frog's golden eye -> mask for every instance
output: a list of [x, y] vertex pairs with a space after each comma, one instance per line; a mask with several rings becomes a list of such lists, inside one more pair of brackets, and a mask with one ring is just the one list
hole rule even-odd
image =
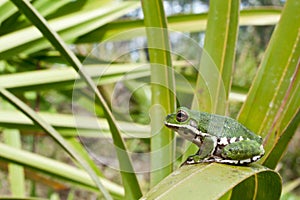
[[184, 122], [188, 119], [188, 115], [185, 111], [181, 110], [179, 110], [176, 115], [176, 120], [179, 122]]

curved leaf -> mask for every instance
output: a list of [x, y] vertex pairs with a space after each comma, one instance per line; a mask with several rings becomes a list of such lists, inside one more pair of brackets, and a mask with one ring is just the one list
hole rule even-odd
[[[57, 130], [58, 130], [61, 135], [65, 137], [74, 137], [79, 136], [76, 130], [80, 130], [80, 136], [89, 137], [95, 137], [99, 136], [99, 127], [92, 123], [89, 122], [95, 120], [102, 125], [101, 129], [105, 134], [105, 136], [110, 137], [110, 133], [109, 126], [106, 119], [102, 118], [86, 117], [86, 116], [75, 117], [83, 123], [77, 124], [74, 116], [66, 114], [56, 114], [50, 113], [38, 112], [39, 116], [43, 119]], [[3, 127], [19, 129], [30, 130], [39, 130], [32, 121], [21, 112], [4, 110], [0, 110], [0, 126]], [[121, 135], [125, 138], [130, 138], [133, 136], [137, 138], [150, 138], [150, 133], [149, 135], [150, 130], [149, 126], [132, 123], [125, 122], [121, 121], [117, 121], [119, 126], [123, 133], [130, 133], [129, 135], [125, 134]]]
[[[247, 99], [242, 108], [239, 115], [238, 120], [245, 125], [251, 130], [261, 135], [264, 139], [264, 147], [266, 151], [266, 155], [259, 161], [263, 164], [277, 145], [285, 130], [296, 115], [300, 108], [300, 97], [299, 93], [300, 83], [300, 61], [299, 63], [300, 53], [300, 3], [296, 0], [288, 0], [285, 5], [281, 18], [272, 36], [269, 44], [254, 81], [249, 91]], [[285, 150], [281, 148], [281, 153]], [[275, 167], [273, 162], [272, 167]], [[276, 155], [280, 157], [282, 155]]]
[[[103, 3], [100, 1], [94, 1], [97, 3], [93, 3], [93, 0], [91, 4], [95, 4], [93, 9], [81, 11], [74, 14], [70, 14], [56, 19], [49, 20], [49, 24], [55, 31], [60, 33], [60, 35], [63, 39], [67, 41], [71, 41], [78, 37], [87, 33], [113, 20], [118, 18], [139, 6], [138, 2], [116, 2], [112, 1]], [[34, 26], [30, 26], [14, 32], [4, 35], [0, 39], [0, 57], [8, 58], [17, 54], [21, 52], [31, 53], [51, 46], [49, 42], [46, 39]]]
[[[87, 188], [94, 191], [99, 190], [95, 184], [88, 174], [83, 170], [74, 167], [59, 161], [55, 160], [33, 153], [19, 149], [0, 143], [0, 158], [8, 162], [20, 164], [31, 169], [35, 171], [41, 172], [64, 181]], [[114, 195], [120, 197], [120, 198], [124, 196], [124, 191], [122, 187], [102, 177], [98, 177], [103, 183], [106, 188]]]
[[17, 11], [17, 9], [13, 4], [13, 3], [8, 0], [4, 0], [0, 2], [0, 14], [1, 12], [0, 19], [0, 23], [1, 23], [6, 19], [11, 16], [11, 15]]
[[284, 154], [285, 150], [286, 149], [296, 130], [300, 123], [300, 111], [299, 109], [296, 115], [289, 125], [284, 131], [282, 134], [282, 135], [278, 140], [276, 145], [272, 150], [266, 157], [264, 162], [264, 166], [266, 166], [274, 170], [280, 160]]
[[[235, 50], [237, 38], [239, 11], [239, 0], [225, 1], [217, 1], [210, 1], [210, 9], [209, 9], [207, 26], [205, 36], [204, 50], [206, 51], [207, 55], [202, 56], [200, 63], [199, 72], [195, 91], [202, 91], [196, 93], [194, 99], [192, 107], [194, 109], [209, 112], [221, 114], [226, 114], [228, 103], [228, 98], [231, 85], [231, 76], [233, 68], [233, 64], [235, 59]], [[214, 68], [217, 67], [215, 74], [210, 74], [213, 70], [204, 68]]]
[[[96, 96], [96, 102], [102, 106], [105, 115], [108, 121], [109, 126], [111, 131], [114, 144], [116, 148], [117, 155], [119, 160], [120, 170], [125, 191], [125, 196], [129, 198], [139, 198], [142, 194], [129, 156], [126, 151], [126, 147], [120, 133], [120, 131], [115, 122], [114, 117], [111, 112], [103, 97], [99, 91], [97, 87], [93, 82], [91, 78], [86, 73], [81, 64], [79, 60], [71, 50], [67, 46], [64, 41], [60, 38], [58, 34], [50, 28], [47, 22], [36, 10], [29, 2], [22, 0], [13, 0], [13, 3], [18, 7], [20, 11], [24, 13], [28, 18], [42, 33], [49, 41], [61, 54], [72, 66], [79, 73], [81, 78], [85, 81], [88, 86]], [[107, 199], [111, 198], [108, 192], [104, 188], [99, 180], [93, 176], [95, 182], [98, 184], [99, 188]], [[85, 169], [94, 174], [94, 170], [89, 170], [91, 166], [87, 166], [90, 167]], [[82, 163], [79, 159], [78, 161]]]
[[[245, 199], [279, 199], [281, 191], [281, 178], [276, 172], [257, 164], [252, 164], [248, 167], [244, 166], [232, 166], [214, 163], [210, 164], [201, 164], [184, 166], [175, 171], [147, 193], [142, 199], [186, 199], [187, 197], [190, 199], [218, 199], [225, 195], [227, 199], [230, 195], [230, 199], [241, 199], [241, 195]], [[241, 186], [243, 187], [247, 186], [247, 189], [243, 188], [239, 188], [239, 183], [245, 183]], [[231, 195], [230, 193], [230, 189], [233, 189]]]
[[[24, 170], [23, 166], [17, 165], [9, 162], [8, 166], [10, 185], [10, 190], [13, 195], [21, 197], [24, 197], [26, 193], [25, 190], [25, 181]], [[21, 139], [19, 130], [13, 129], [8, 129], [3, 131], [5, 143], [16, 148], [16, 149], [20, 149], [21, 147]]]
[[[8, 89], [11, 91], [19, 91], [24, 92], [24, 90], [41, 90], [46, 89], [59, 88], [63, 90], [65, 88], [70, 88], [74, 85], [74, 81], [80, 81], [80, 78], [78, 74], [74, 69], [70, 67], [65, 68], [40, 70], [27, 72], [23, 72], [10, 74], [0, 75], [0, 87]], [[145, 64], [145, 65], [136, 70], [137, 66], [140, 66], [140, 64], [135, 64], [130, 63], [126, 64], [110, 64], [108, 69], [105, 69], [109, 66], [105, 64], [89, 65], [85, 65], [85, 70], [88, 75], [99, 85], [114, 83], [122, 78], [127, 80], [136, 78], [137, 77], [142, 77], [149, 76], [149, 66]], [[78, 85], [86, 86], [83, 84], [75, 84]], [[39, 76], [39, 79], [34, 78]], [[125, 72], [126, 74], [125, 79], [124, 76]], [[128, 71], [132, 71], [129, 74]]]
[[143, 0], [142, 5], [144, 16], [144, 21], [146, 28], [149, 55], [151, 66], [151, 97], [152, 111], [150, 112], [151, 122], [151, 133], [153, 136], [151, 139], [151, 151], [156, 153], [151, 153], [151, 164], [150, 185], [153, 186], [173, 171], [174, 150], [174, 145], [172, 145], [174, 138], [174, 133], [173, 133], [163, 125], [163, 121], [162, 116], [164, 116], [161, 107], [168, 113], [172, 112], [175, 108], [175, 96], [172, 92], [174, 89], [174, 74], [172, 70], [172, 63], [170, 51], [170, 45], [168, 37], [167, 22], [165, 16], [164, 9], [162, 1], [153, 1]]
[[81, 157], [67, 142], [55, 129], [40, 117], [37, 113], [11, 93], [5, 89], [0, 87], [0, 95], [21, 111], [28, 117], [37, 125], [47, 133], [73, 158], [87, 171], [98, 187], [101, 192], [102, 190], [103, 195], [107, 197], [107, 199], [111, 199], [111, 197], [98, 178], [96, 174], [86, 161], [81, 158]]
[[[239, 11], [239, 1], [235, 0], [227, 2], [227, 1], [217, 1], [210, 1], [210, 7], [208, 17], [207, 29], [205, 35], [204, 51], [202, 53], [198, 73], [195, 93], [192, 105], [192, 108], [196, 110], [224, 115], [228, 111], [229, 99], [229, 93], [231, 86], [231, 77], [235, 55], [235, 50], [237, 38]], [[184, 160], [190, 155], [194, 154], [198, 149], [195, 145], [191, 145], [185, 153], [182, 160]]]
[[[93, 31], [78, 38], [77, 43], [88, 43], [103, 41], [113, 36], [121, 33], [125, 31], [131, 31], [131, 34], [133, 29], [144, 27], [143, 20], [132, 20], [128, 21], [122, 20], [118, 20], [120, 21], [111, 22]], [[256, 26], [265, 25], [273, 25], [277, 23], [280, 16], [281, 10], [280, 8], [270, 7], [256, 7], [250, 9], [242, 10], [240, 13], [240, 21], [239, 26], [247, 26], [252, 25]], [[207, 13], [202, 13], [200, 14], [194, 14], [180, 15], [170, 16], [167, 18], [168, 22], [168, 27], [172, 30], [180, 31], [185, 32], [196, 32], [205, 31], [206, 26], [207, 22]], [[145, 31], [143, 32], [134, 32], [137, 34], [132, 34], [128, 35], [127, 39], [145, 35]]]

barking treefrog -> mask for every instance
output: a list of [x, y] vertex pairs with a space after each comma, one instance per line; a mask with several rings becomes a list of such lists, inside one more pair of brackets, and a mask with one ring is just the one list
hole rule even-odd
[[165, 120], [165, 125], [169, 128], [175, 131], [184, 138], [192, 142], [198, 146], [199, 150], [196, 154], [189, 157], [184, 164], [191, 164], [207, 162], [214, 162], [237, 165], [246, 165], [260, 159], [264, 154], [264, 150], [261, 137], [255, 134], [240, 123], [229, 117], [203, 112], [194, 111], [184, 107], [179, 107], [176, 112], [167, 116]]

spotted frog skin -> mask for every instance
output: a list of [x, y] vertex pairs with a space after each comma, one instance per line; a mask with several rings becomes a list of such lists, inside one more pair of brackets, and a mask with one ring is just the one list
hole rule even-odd
[[262, 138], [252, 132], [240, 123], [229, 117], [195, 111], [189, 109], [184, 107], [179, 107], [176, 112], [167, 116], [165, 120], [165, 125], [169, 128], [175, 131], [184, 138], [192, 142], [198, 146], [199, 150], [196, 154], [189, 157], [184, 164], [191, 164], [207, 162], [214, 162], [237, 165], [245, 165], [257, 161], [264, 155], [264, 151], [262, 143]]

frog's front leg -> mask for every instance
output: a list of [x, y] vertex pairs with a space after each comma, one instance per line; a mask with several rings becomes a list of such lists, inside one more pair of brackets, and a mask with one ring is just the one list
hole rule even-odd
[[217, 145], [217, 138], [214, 136], [207, 135], [202, 138], [201, 140], [200, 136], [196, 136], [192, 143], [194, 143], [200, 148], [198, 152], [194, 155], [188, 157], [188, 159], [183, 163], [186, 164], [193, 164], [203, 162], [211, 162], [215, 160], [213, 158], [212, 160], [213, 154]]
[[[219, 161], [225, 163], [226, 163], [227, 160], [230, 164], [232, 160], [232, 164], [246, 164], [259, 160], [264, 154], [264, 150], [262, 145], [256, 141], [252, 140], [244, 140], [229, 144], [222, 149], [221, 154], [222, 160]], [[238, 163], [233, 163], [236, 162]]]

